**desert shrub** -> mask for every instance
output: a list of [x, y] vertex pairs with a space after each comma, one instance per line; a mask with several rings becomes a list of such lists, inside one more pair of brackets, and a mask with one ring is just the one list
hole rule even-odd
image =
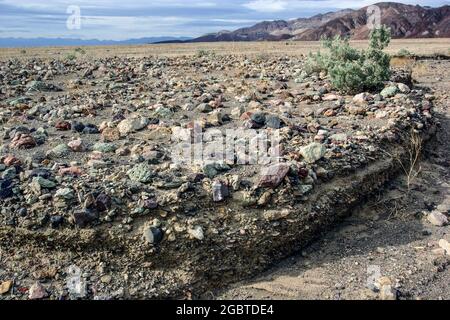
[[66, 55], [65, 58], [66, 60], [70, 60], [71, 61], [76, 59], [76, 55], [74, 53], [70, 53]]
[[304, 69], [309, 73], [325, 71], [330, 77], [333, 86], [337, 89], [344, 92], [358, 92], [366, 90], [375, 90], [382, 86], [384, 81], [389, 80], [390, 74], [390, 56], [382, 51], [388, 46], [390, 39], [390, 31], [386, 26], [372, 31], [370, 35], [369, 46], [368, 50], [359, 50], [350, 46], [348, 39], [337, 36], [332, 39], [323, 39], [323, 46], [329, 51], [326, 53], [320, 53], [310, 54]]
[[411, 57], [413, 54], [409, 51], [406, 49], [403, 48], [399, 50], [397, 54], [398, 57]]
[[82, 48], [79, 47], [74, 50], [76, 53], [85, 54], [86, 54], [86, 51]]

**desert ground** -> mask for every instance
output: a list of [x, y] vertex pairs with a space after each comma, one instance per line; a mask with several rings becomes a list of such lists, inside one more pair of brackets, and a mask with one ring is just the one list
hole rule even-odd
[[[78, 58], [95, 58], [116, 56], [127, 57], [168, 56], [193, 55], [202, 50], [212, 51], [216, 54], [259, 54], [264, 53], [268, 54], [301, 55], [306, 55], [311, 52], [315, 52], [321, 48], [321, 42], [294, 42], [261, 42], [211, 43], [179, 44], [158, 44], [131, 46], [122, 46], [84, 47], [85, 54], [80, 54]], [[450, 39], [442, 38], [444, 39], [394, 39], [386, 51], [391, 54], [397, 54], [401, 49], [405, 49], [418, 55], [424, 55], [439, 54], [448, 55], [450, 48]], [[0, 51], [0, 58], [6, 59], [11, 58], [27, 58], [31, 57], [40, 58], [63, 58], [75, 51], [76, 47], [46, 47], [44, 48], [26, 48], [22, 49], [18, 48], [2, 48]], [[367, 41], [351, 41], [352, 45], [357, 48], [363, 48], [367, 47]]]
[[[393, 40], [387, 51], [395, 55], [405, 48], [413, 56], [393, 58], [394, 77], [381, 92], [342, 94], [332, 88], [326, 75], [302, 76], [305, 55], [321, 47], [315, 42], [185, 44], [112, 47], [0, 49], [0, 176], [0, 299], [157, 299], [161, 298], [212, 299], [450, 299], [449, 209], [450, 123], [449, 98], [450, 39], [423, 39], [419, 40]], [[189, 136], [196, 121], [204, 129], [262, 129], [281, 134], [281, 164], [237, 166], [233, 161], [178, 165], [171, 156], [172, 140]], [[351, 42], [356, 47], [365, 47], [367, 42]]]

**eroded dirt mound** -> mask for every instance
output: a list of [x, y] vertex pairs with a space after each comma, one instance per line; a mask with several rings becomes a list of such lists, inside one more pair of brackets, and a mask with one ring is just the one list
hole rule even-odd
[[[325, 75], [306, 76], [302, 71], [303, 59], [293, 57], [249, 57], [237, 55], [216, 56], [207, 53], [196, 56], [167, 58], [120, 58], [85, 61], [50, 60], [6, 61], [0, 63], [1, 99], [1, 119], [0, 241], [2, 257], [1, 277], [6, 298], [130, 298], [195, 297], [215, 286], [249, 276], [305, 245], [319, 233], [347, 215], [350, 208], [381, 187], [401, 170], [401, 165], [411, 149], [411, 141], [426, 142], [435, 131], [432, 108], [435, 96], [421, 89], [413, 89], [402, 83], [389, 82], [380, 93], [362, 93], [355, 96], [345, 96], [333, 91]], [[255, 156], [252, 147], [238, 149], [230, 158], [219, 148], [208, 149], [198, 162], [178, 162], [173, 152], [177, 141], [196, 147], [195, 128], [205, 132], [213, 129], [217, 140], [204, 135], [203, 144], [224, 145], [230, 131], [260, 132], [281, 137], [278, 143], [266, 138], [268, 153], [277, 155], [273, 161], [241, 165], [239, 160]], [[86, 285], [74, 288], [70, 283], [72, 277]], [[232, 140], [238, 145], [241, 135]]]

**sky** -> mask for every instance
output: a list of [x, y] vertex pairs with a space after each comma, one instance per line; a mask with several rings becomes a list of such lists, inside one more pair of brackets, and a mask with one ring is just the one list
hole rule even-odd
[[[250, 26], [263, 20], [290, 19], [313, 16], [311, 15], [347, 8], [357, 9], [380, 1], [358, 0], [331, 1], [327, 0], [93, 0], [0, 0], [0, 38], [12, 37], [27, 38], [45, 37], [50, 38], [62, 37], [69, 38], [111, 40], [123, 40], [133, 38], [165, 36], [173, 36], [194, 37], [223, 30], [234, 30], [241, 27]], [[448, 0], [421, 0], [411, 1], [395, 0], [398, 2], [431, 6], [439, 6], [450, 3]], [[73, 8], [80, 8], [80, 20], [76, 19]]]

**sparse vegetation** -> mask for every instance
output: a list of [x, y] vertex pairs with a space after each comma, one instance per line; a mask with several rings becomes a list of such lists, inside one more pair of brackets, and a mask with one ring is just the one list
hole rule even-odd
[[309, 58], [306, 64], [306, 71], [309, 73], [325, 71], [330, 76], [333, 86], [337, 89], [344, 92], [358, 92], [377, 89], [383, 85], [383, 82], [388, 80], [390, 75], [390, 56], [382, 51], [389, 45], [391, 37], [389, 28], [382, 27], [372, 31], [370, 35], [369, 48], [366, 50], [358, 50], [350, 46], [348, 39], [338, 36], [333, 39], [323, 39], [323, 45], [329, 52], [325, 54], [319, 52], [315, 54], [310, 54]]
[[82, 48], [79, 47], [74, 50], [76, 53], [85, 54], [86, 54], [86, 51]]
[[76, 59], [76, 54], [72, 53], [70, 53], [66, 55], [65, 58], [66, 60], [70, 60], [71, 61]]
[[398, 57], [410, 57], [414, 55], [409, 51], [406, 49], [403, 48], [399, 50], [397, 54]]

